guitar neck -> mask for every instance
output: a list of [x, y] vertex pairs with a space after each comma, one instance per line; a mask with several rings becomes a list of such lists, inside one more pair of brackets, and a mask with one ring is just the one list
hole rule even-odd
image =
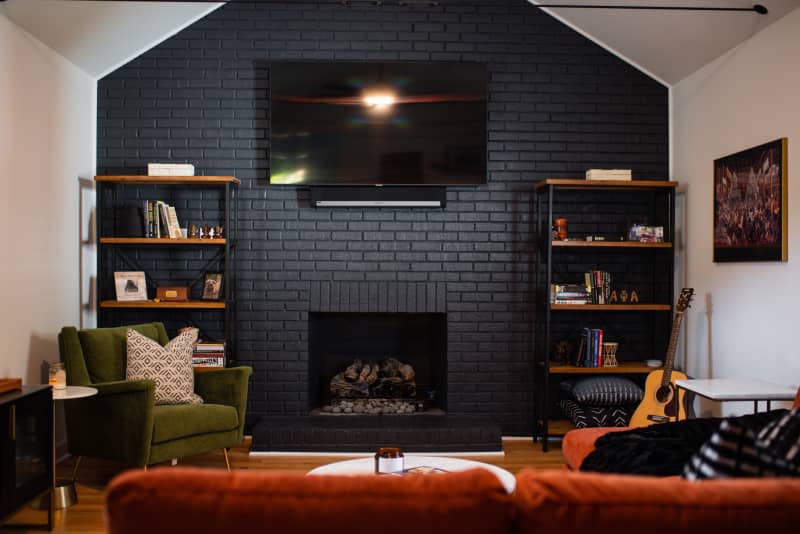
[[683, 319], [684, 313], [683, 311], [677, 311], [675, 316], [664, 366], [662, 385], [666, 385], [670, 383], [672, 371], [673, 371], [675, 355], [677, 347], [677, 341], [679, 336], [681, 323]]

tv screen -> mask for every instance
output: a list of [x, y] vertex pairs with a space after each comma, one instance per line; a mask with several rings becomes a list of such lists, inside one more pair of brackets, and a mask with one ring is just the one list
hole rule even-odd
[[319, 185], [438, 185], [481, 184], [486, 182], [487, 71], [485, 64], [458, 62], [274, 62], [270, 68], [270, 111], [271, 117], [270, 184]]

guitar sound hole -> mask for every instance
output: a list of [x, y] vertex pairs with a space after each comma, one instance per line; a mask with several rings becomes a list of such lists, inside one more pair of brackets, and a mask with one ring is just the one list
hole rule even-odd
[[658, 402], [662, 403], [666, 403], [670, 399], [671, 395], [671, 388], [668, 386], [660, 386], [656, 393], [656, 398]]

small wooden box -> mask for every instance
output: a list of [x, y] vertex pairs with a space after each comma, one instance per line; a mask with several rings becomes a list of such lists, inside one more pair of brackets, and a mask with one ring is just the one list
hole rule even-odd
[[156, 298], [162, 301], [188, 301], [189, 288], [184, 286], [165, 286], [156, 288]]
[[22, 388], [22, 382], [21, 378], [0, 378], [0, 394], [16, 390]]

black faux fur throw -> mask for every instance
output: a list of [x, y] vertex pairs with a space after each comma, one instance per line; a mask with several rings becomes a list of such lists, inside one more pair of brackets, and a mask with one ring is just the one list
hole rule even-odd
[[[699, 418], [671, 423], [659, 424], [623, 432], [610, 433], [598, 438], [595, 444], [595, 450], [586, 457], [580, 467], [580, 471], [665, 476], [680, 475], [684, 466], [717, 429], [724, 418]], [[772, 411], [743, 416], [737, 418], [757, 431], [770, 422], [784, 414], [788, 410], [774, 410]]]

